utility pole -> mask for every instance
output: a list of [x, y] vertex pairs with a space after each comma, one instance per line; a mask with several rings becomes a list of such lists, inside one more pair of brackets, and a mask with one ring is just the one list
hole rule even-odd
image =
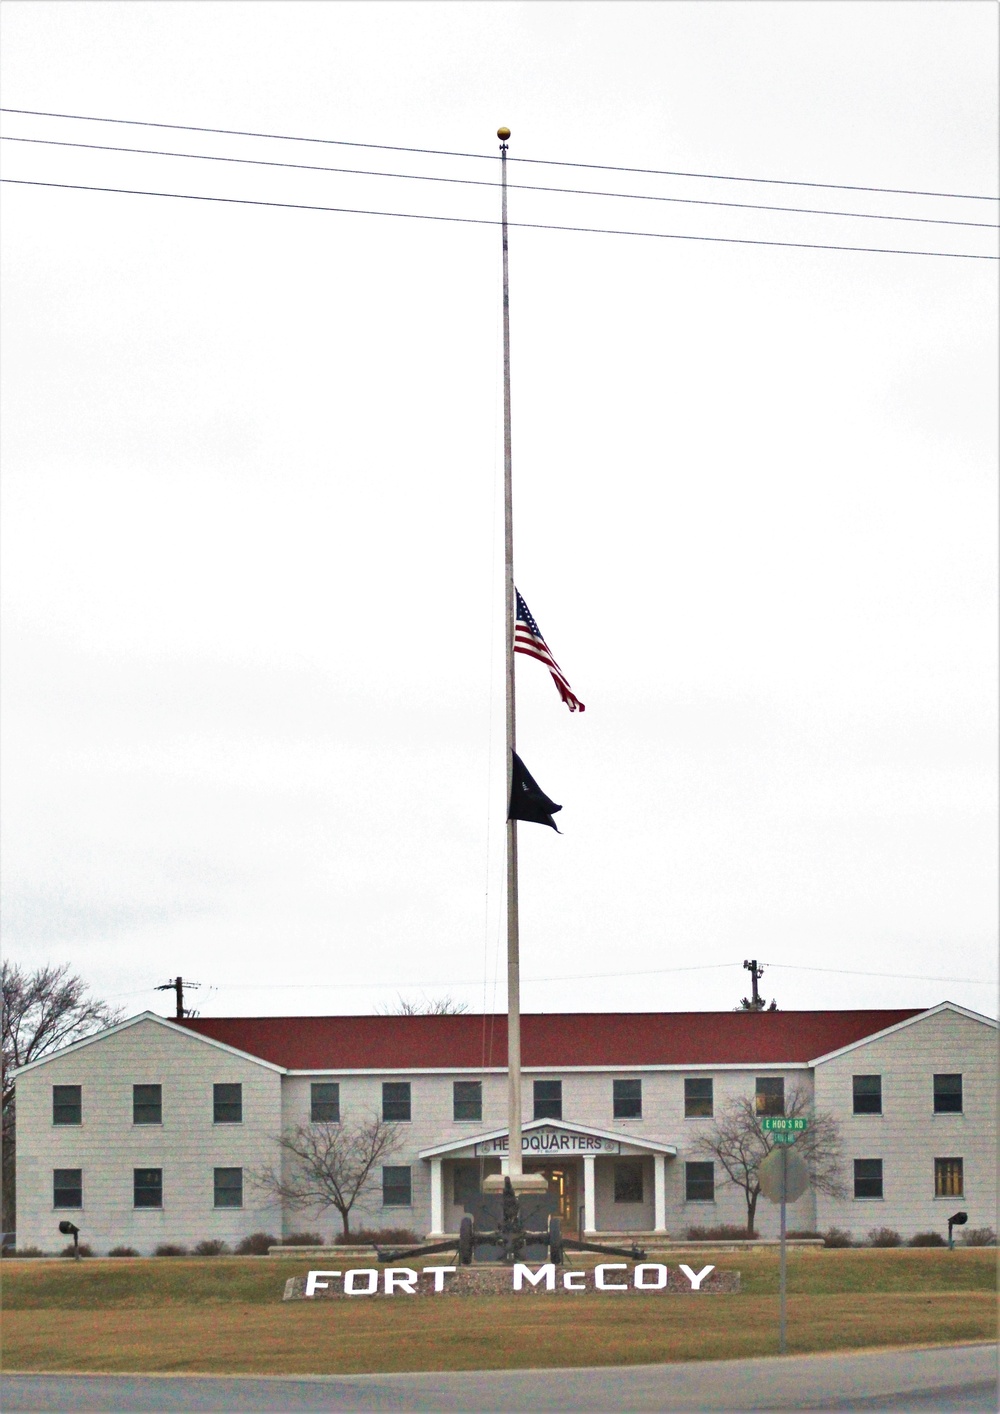
[[174, 990], [176, 998], [176, 1020], [182, 1020], [186, 1017], [192, 1017], [197, 1014], [192, 1010], [186, 1010], [184, 1006], [184, 989], [185, 985], [190, 989], [197, 989], [201, 984], [189, 981], [185, 984], [184, 980], [180, 975], [166, 983], [155, 987], [154, 990], [161, 991]]
[[763, 1003], [758, 990], [758, 981], [763, 975], [764, 968], [758, 965], [756, 960], [744, 960], [743, 965], [744, 969], [750, 971], [752, 980], [752, 992], [751, 1009], [756, 1010], [762, 1009]]

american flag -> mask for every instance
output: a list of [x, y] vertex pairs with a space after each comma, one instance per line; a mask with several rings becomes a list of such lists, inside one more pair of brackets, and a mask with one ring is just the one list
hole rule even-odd
[[537, 659], [548, 668], [562, 699], [572, 712], [585, 710], [585, 705], [576, 697], [562, 671], [549, 649], [536, 622], [519, 592], [516, 590], [516, 617], [514, 650]]

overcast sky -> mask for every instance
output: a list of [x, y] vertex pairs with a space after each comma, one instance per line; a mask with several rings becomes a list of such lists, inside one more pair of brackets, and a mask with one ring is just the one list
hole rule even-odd
[[[506, 1005], [500, 968], [503, 786], [499, 237], [497, 227], [5, 185], [6, 955], [27, 965], [66, 961], [130, 1013], [172, 1000], [149, 989], [179, 973], [199, 981], [203, 1014], [351, 1012], [446, 992], [475, 1008]], [[518, 660], [519, 749], [545, 791], [562, 804], [562, 834], [521, 826], [524, 1009], [730, 1009], [749, 988], [745, 957], [767, 964], [762, 991], [785, 1008], [960, 1004], [996, 1013], [996, 262], [515, 228], [511, 235], [516, 580], [587, 712], [571, 717], [539, 664]], [[511, 157], [717, 175], [700, 179], [511, 162], [511, 182], [650, 196], [995, 223], [995, 202], [803, 185], [996, 195], [996, 5], [988, 4], [38, 3], [4, 4], [4, 104], [17, 108], [327, 140], [287, 141], [4, 113], [5, 135], [497, 182], [497, 125], [511, 126]], [[497, 188], [3, 142], [7, 178], [496, 220]], [[989, 228], [511, 190], [511, 220], [687, 235], [996, 255]], [[444, 150], [470, 157], [383, 151], [343, 143]]]

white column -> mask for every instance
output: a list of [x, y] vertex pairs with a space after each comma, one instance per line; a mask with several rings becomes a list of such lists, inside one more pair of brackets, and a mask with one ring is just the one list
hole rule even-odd
[[443, 1193], [442, 1160], [434, 1157], [431, 1161], [431, 1231], [429, 1235], [440, 1236], [444, 1234], [443, 1213]]
[[666, 1231], [666, 1220], [665, 1216], [666, 1200], [666, 1184], [665, 1175], [666, 1155], [654, 1154], [653, 1158], [654, 1172], [654, 1229], [657, 1233]]
[[584, 1154], [583, 1158], [584, 1176], [584, 1227], [586, 1232], [596, 1232], [596, 1198], [595, 1175], [595, 1156], [591, 1154]]

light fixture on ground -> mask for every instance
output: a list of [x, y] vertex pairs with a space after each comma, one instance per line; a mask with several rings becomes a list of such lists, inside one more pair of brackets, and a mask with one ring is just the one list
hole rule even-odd
[[59, 1222], [59, 1230], [61, 1234], [73, 1237], [73, 1256], [75, 1260], [80, 1260], [79, 1245], [79, 1228], [68, 1220], [64, 1220]]

